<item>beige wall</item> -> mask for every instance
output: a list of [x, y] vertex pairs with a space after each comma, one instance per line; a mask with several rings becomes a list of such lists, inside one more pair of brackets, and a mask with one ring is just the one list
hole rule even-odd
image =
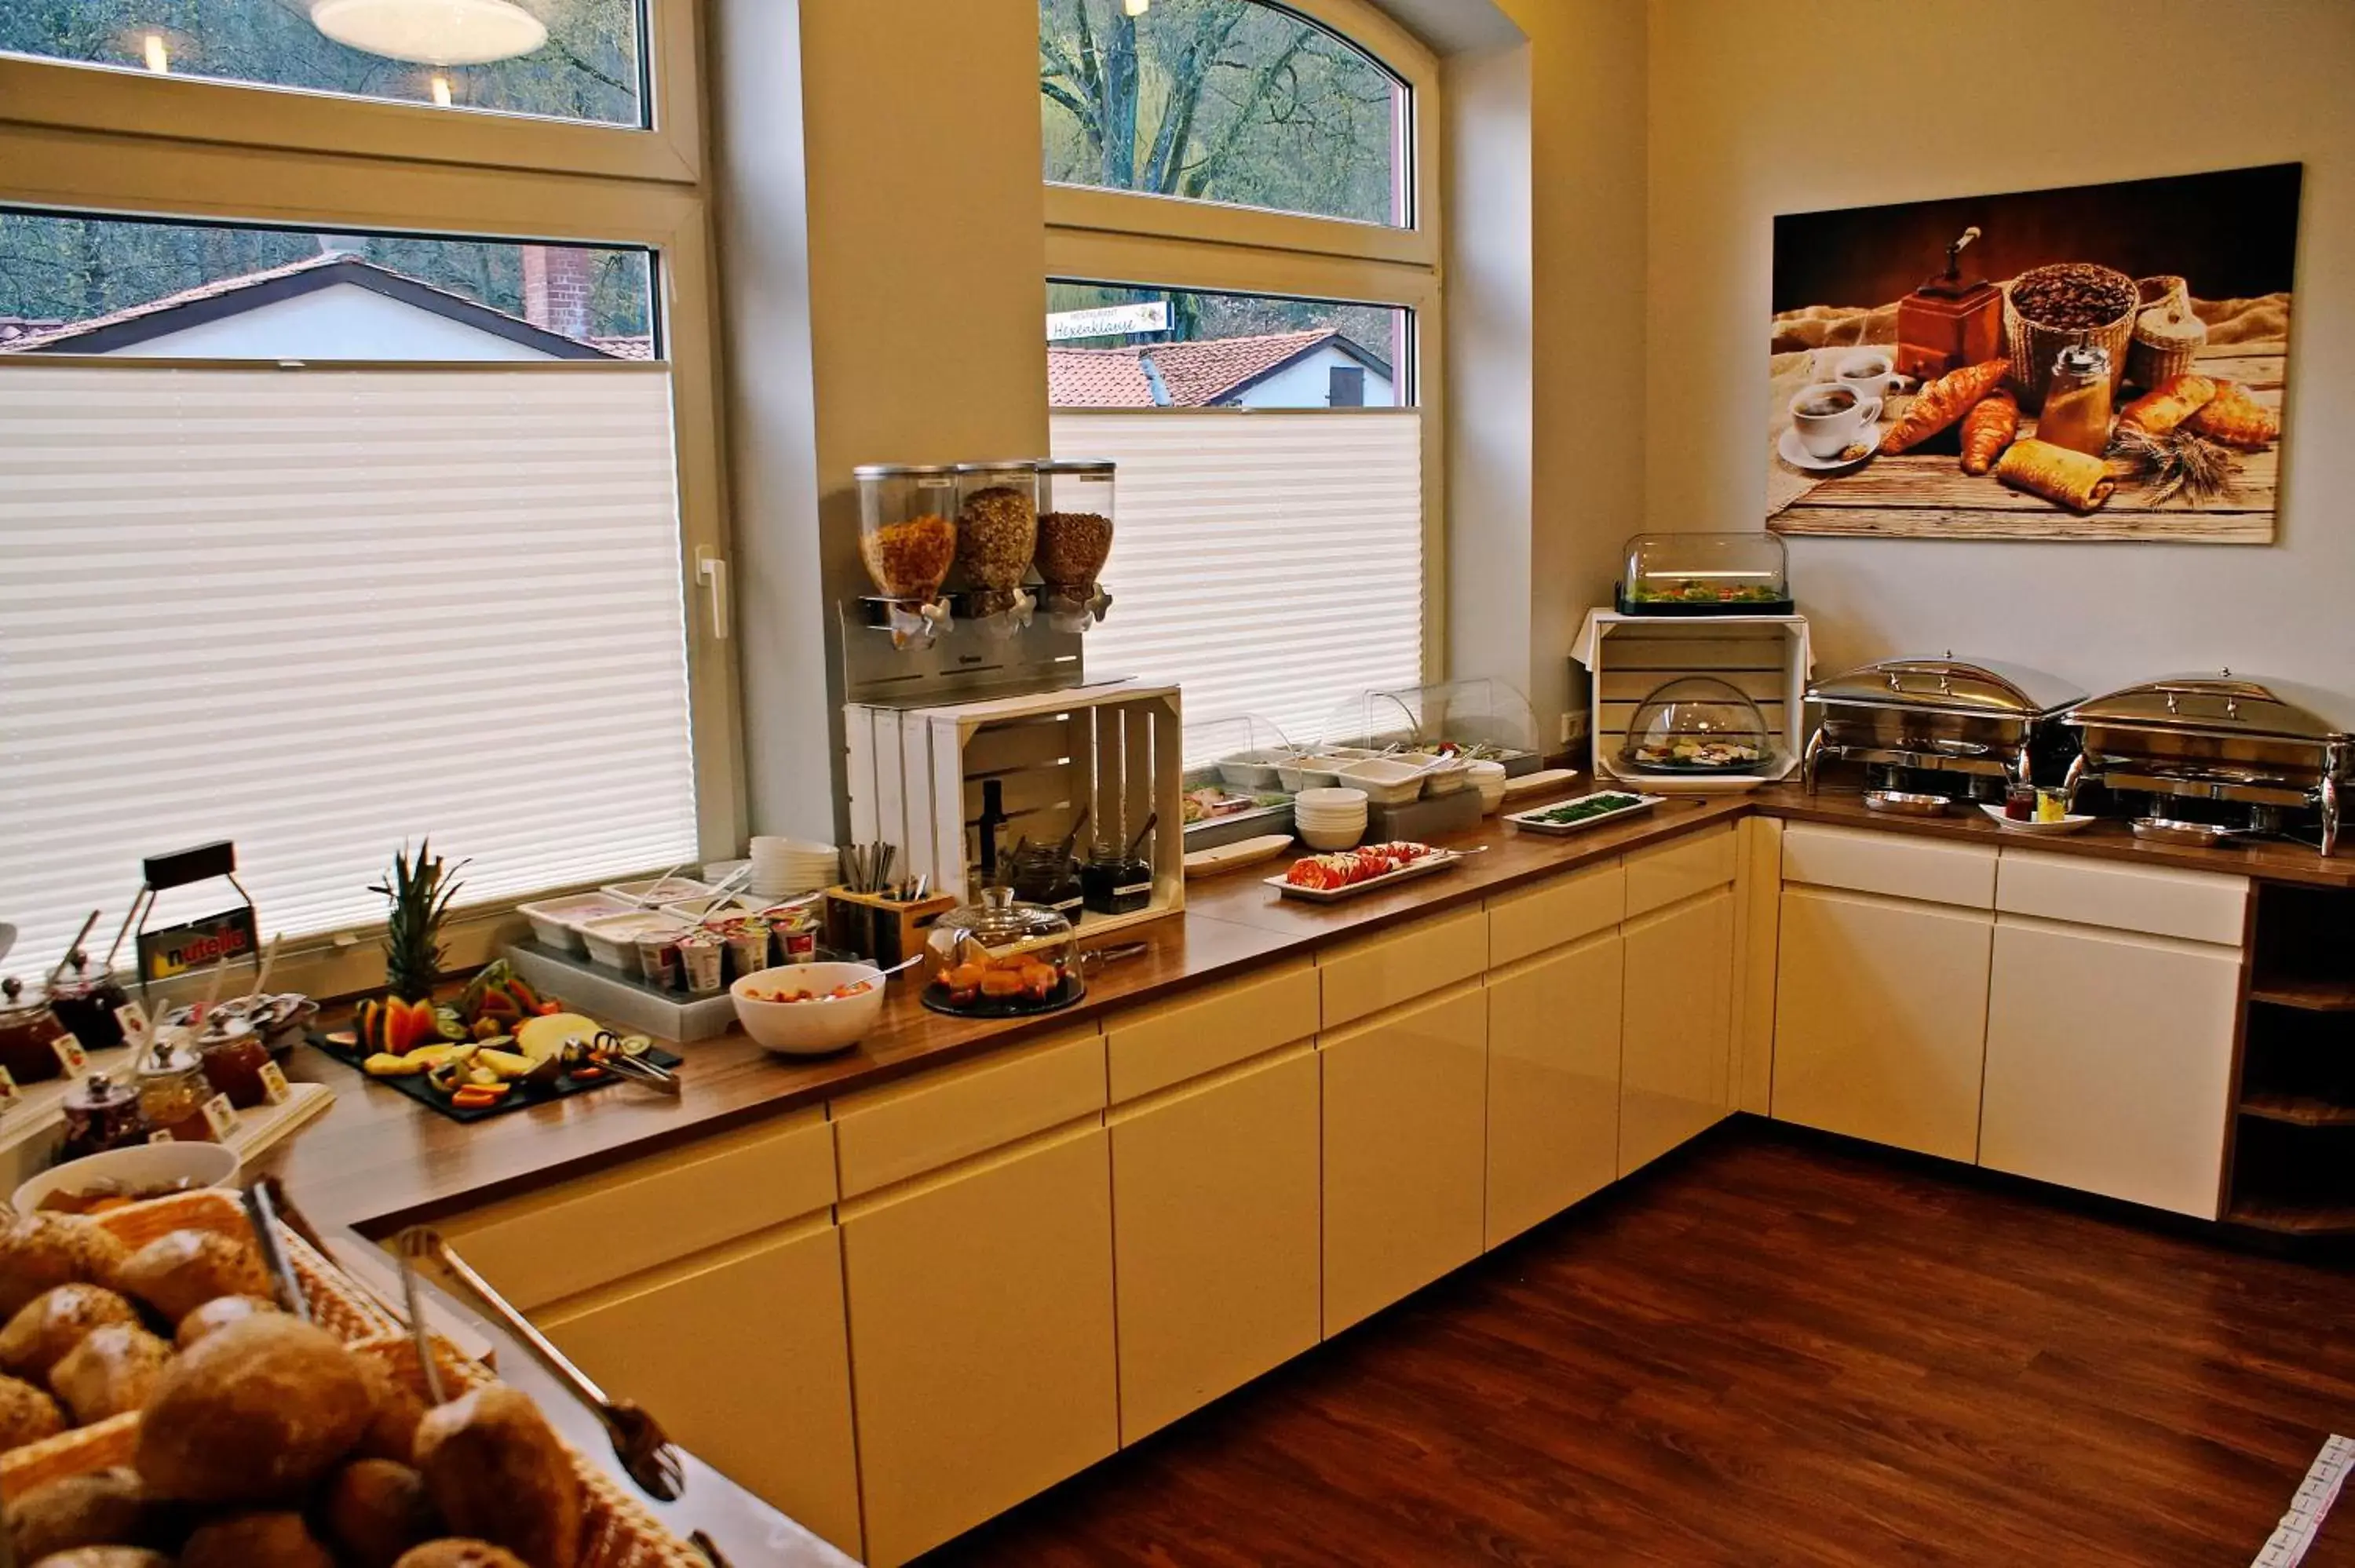
[[[2299, 161], [2306, 175], [2279, 543], [2272, 548], [1796, 539], [1790, 551], [1802, 606], [1816, 619], [1820, 659], [1834, 667], [1895, 652], [1946, 649], [2011, 657], [2074, 679], [2094, 692], [2166, 671], [2227, 664], [2344, 693], [2327, 710], [2355, 723], [2355, 4], [2340, 0], [1655, 0], [1650, 8], [1646, 516], [1654, 529], [1759, 527], [1764, 479], [1756, 437], [1763, 404], [1773, 214]], [[1584, 430], [1548, 418], [1540, 442], [1583, 445]]]

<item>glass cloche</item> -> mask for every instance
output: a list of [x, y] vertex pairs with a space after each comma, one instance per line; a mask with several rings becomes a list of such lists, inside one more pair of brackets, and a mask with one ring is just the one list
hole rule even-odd
[[1732, 684], [1710, 676], [1685, 676], [1662, 684], [1639, 705], [1628, 726], [1617, 762], [1624, 771], [1658, 774], [1748, 774], [1765, 769], [1774, 755], [1770, 731], [1756, 704]]
[[1052, 1012], [1079, 1001], [1084, 991], [1075, 932], [1069, 919], [1044, 906], [1018, 901], [1009, 886], [984, 888], [979, 901], [943, 914], [929, 936], [930, 976], [922, 999], [932, 1010], [965, 1016], [1010, 1017]]
[[1617, 609], [1625, 615], [1788, 615], [1796, 609], [1788, 581], [1786, 549], [1778, 535], [1756, 531], [1654, 533], [1633, 536], [1626, 542], [1624, 574], [1617, 587]]

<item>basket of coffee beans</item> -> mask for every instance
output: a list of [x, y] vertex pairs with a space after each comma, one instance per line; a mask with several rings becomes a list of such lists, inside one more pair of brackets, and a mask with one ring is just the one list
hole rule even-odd
[[2072, 262], [2034, 268], [2023, 272], [2005, 289], [2004, 317], [2013, 379], [2024, 408], [2040, 409], [2059, 352], [2070, 346], [2093, 345], [2106, 350], [2113, 370], [2113, 393], [2125, 367], [2139, 300], [2135, 281], [2122, 272], [2094, 263]]

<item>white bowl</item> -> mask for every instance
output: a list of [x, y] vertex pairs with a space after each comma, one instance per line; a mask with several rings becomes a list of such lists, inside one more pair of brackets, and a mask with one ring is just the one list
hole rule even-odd
[[1423, 777], [1423, 794], [1429, 798], [1438, 798], [1459, 791], [1470, 783], [1467, 763], [1460, 758], [1429, 767]]
[[1299, 837], [1313, 849], [1324, 853], [1334, 853], [1356, 847], [1365, 836], [1366, 825], [1362, 821], [1352, 828], [1302, 828], [1298, 830]]
[[1486, 760], [1475, 760], [1468, 765], [1468, 776], [1471, 783], [1479, 792], [1484, 815], [1497, 813], [1503, 803], [1508, 778], [1505, 767], [1502, 763]]
[[1296, 828], [1336, 830], [1364, 827], [1369, 820], [1369, 811], [1361, 810], [1354, 813], [1295, 813], [1294, 822]]
[[133, 1191], [167, 1187], [183, 1181], [192, 1188], [234, 1186], [241, 1159], [226, 1146], [208, 1142], [177, 1141], [135, 1145], [79, 1159], [42, 1171], [16, 1189], [11, 1202], [19, 1214], [36, 1213], [41, 1199], [55, 1192], [79, 1192], [102, 1184]]
[[1301, 791], [1295, 799], [1295, 809], [1364, 809], [1368, 803], [1368, 793], [1362, 789], [1345, 787], [1312, 789]]
[[[737, 980], [730, 988], [738, 1019], [751, 1037], [767, 1051], [786, 1055], [821, 1055], [853, 1045], [874, 1026], [885, 1001], [887, 983], [877, 966], [850, 962], [820, 962], [773, 967]], [[815, 1000], [794, 1002], [759, 1001], [748, 993], [754, 989], [768, 991], [806, 990], [818, 994]], [[863, 980], [873, 982], [870, 990], [861, 995], [836, 1000], [825, 999], [826, 992]]]

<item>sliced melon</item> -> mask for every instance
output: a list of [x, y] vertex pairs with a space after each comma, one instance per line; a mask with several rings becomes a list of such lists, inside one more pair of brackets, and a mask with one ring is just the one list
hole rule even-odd
[[537, 1062], [557, 1054], [567, 1041], [577, 1038], [585, 1042], [592, 1039], [600, 1029], [594, 1019], [577, 1013], [561, 1012], [530, 1018], [518, 1025], [515, 1032], [517, 1051]]
[[488, 1070], [501, 1079], [519, 1078], [532, 1072], [538, 1065], [534, 1059], [524, 1054], [485, 1047], [476, 1054], [475, 1066]]

